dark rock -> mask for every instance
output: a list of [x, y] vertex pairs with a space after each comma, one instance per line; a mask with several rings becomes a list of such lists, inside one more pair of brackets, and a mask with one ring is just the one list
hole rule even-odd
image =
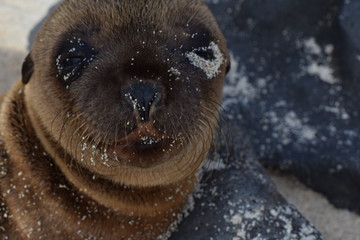
[[[217, 3], [208, 2], [224, 31], [234, 58], [233, 68], [225, 90], [226, 95], [224, 103], [237, 101], [238, 105], [231, 105], [240, 109], [241, 115], [240, 127], [248, 135], [252, 145], [264, 165], [276, 168], [295, 175], [304, 183], [327, 196], [330, 201], [338, 207], [347, 208], [360, 214], [360, 150], [359, 146], [360, 138], [359, 94], [360, 84], [358, 80], [351, 77], [360, 69], [356, 61], [350, 58], [357, 54], [360, 19], [358, 1], [351, 1], [347, 5], [338, 0], [296, 0], [292, 1], [278, 0], [251, 0], [236, 1], [227, 0]], [[342, 10], [341, 25], [338, 20], [341, 8]], [[354, 64], [343, 63], [347, 59]], [[347, 70], [344, 66], [351, 69], [352, 74]]]
[[227, 137], [227, 144], [221, 145], [216, 149], [224, 149], [213, 154], [212, 160], [214, 165], [223, 166], [223, 169], [207, 171], [203, 177], [199, 190], [195, 195], [195, 202], [194, 209], [186, 219], [179, 225], [177, 230], [170, 239], [175, 240], [193, 239], [206, 240], [211, 239], [215, 240], [232, 239], [236, 240], [259, 239], [277, 240], [286, 239], [306, 239], [319, 240], [323, 239], [320, 233], [291, 205], [278, 193], [275, 186], [257, 160], [253, 153], [246, 136], [238, 126], [238, 111], [230, 111], [224, 119], [228, 119], [232, 131], [225, 132]]
[[350, 78], [359, 80], [360, 76], [360, 67], [359, 69], [360, 61], [360, 13], [360, 2], [352, 0], [346, 0], [341, 13], [340, 18], [340, 23], [343, 29], [346, 43], [344, 47], [343, 59], [344, 63], [344, 69]]

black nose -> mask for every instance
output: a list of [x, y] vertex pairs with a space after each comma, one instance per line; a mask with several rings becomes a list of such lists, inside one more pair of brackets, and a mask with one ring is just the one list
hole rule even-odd
[[161, 104], [162, 100], [162, 93], [161, 88], [158, 84], [143, 82], [139, 83], [133, 84], [130, 87], [124, 90], [124, 96], [127, 102], [139, 113], [140, 121], [145, 122], [149, 121], [150, 115], [150, 111], [153, 106], [157, 106]]

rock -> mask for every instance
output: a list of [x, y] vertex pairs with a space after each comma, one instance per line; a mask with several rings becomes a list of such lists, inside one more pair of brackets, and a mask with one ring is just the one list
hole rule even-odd
[[323, 239], [322, 235], [291, 205], [278, 193], [275, 186], [257, 160], [243, 131], [239, 127], [237, 116], [239, 112], [231, 110], [223, 119], [228, 119], [227, 123], [232, 127], [226, 135], [228, 139], [216, 148], [224, 150], [213, 153], [210, 166], [220, 166], [219, 170], [208, 169], [204, 176], [199, 189], [195, 196], [195, 203], [193, 211], [182, 221], [177, 230], [170, 239], [174, 240], [193, 239], [211, 239], [215, 240], [230, 239], [236, 240], [259, 239], [272, 239], [276, 240], [289, 239], [308, 239], [319, 240]]
[[356, 81], [360, 78], [360, 67], [359, 69], [360, 61], [360, 41], [359, 43], [360, 35], [360, 2], [358, 1], [347, 0], [344, 5], [339, 18], [340, 19], [340, 23], [344, 31], [343, 34], [344, 34], [345, 42], [344, 46], [345, 50], [343, 54], [343, 60], [344, 74], [347, 74], [348, 76]]
[[[336, 206], [360, 213], [360, 166], [359, 162], [360, 156], [360, 134], [359, 97], [360, 83], [344, 73], [342, 61], [344, 57], [344, 45], [351, 49], [358, 46], [357, 35], [360, 22], [357, 8], [359, 3], [352, 1], [342, 9], [342, 19], [351, 19], [352, 24], [345, 24], [348, 20], [342, 20], [342, 26], [348, 34], [344, 36], [338, 20], [342, 2], [338, 0], [297, 0], [291, 1], [249, 0], [237, 1], [227, 0], [219, 2], [209, 0], [208, 4], [213, 11], [226, 35], [233, 57], [232, 71], [226, 86], [224, 102], [225, 107], [230, 102], [239, 102], [236, 107], [240, 109], [241, 115], [240, 127], [248, 136], [255, 151], [264, 165], [293, 174], [310, 187], [322, 193]], [[349, 67], [355, 72], [360, 68], [354, 64]], [[357, 44], [350, 45], [349, 38]]]

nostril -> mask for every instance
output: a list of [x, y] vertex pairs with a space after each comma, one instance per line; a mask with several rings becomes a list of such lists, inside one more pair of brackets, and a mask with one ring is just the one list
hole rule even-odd
[[144, 122], [149, 121], [150, 117], [150, 113], [152, 106], [156, 106], [160, 104], [162, 100], [162, 95], [161, 88], [155, 84], [149, 83], [137, 83], [132, 85], [124, 91], [124, 95], [127, 102], [132, 106], [134, 110], [138, 112], [140, 119], [140, 121]]

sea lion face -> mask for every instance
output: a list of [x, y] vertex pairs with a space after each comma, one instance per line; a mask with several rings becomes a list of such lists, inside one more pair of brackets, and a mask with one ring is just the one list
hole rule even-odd
[[223, 82], [229, 59], [224, 38], [209, 11], [202, 1], [159, 0], [149, 1], [85, 1], [67, 0], [60, 4], [44, 25], [38, 34], [30, 56], [35, 71], [25, 89], [28, 103], [49, 138], [45, 141], [57, 142], [72, 159], [72, 163], [78, 164], [95, 174], [119, 183], [141, 186], [150, 186], [174, 182], [190, 175], [197, 170], [210, 147], [216, 126]]

